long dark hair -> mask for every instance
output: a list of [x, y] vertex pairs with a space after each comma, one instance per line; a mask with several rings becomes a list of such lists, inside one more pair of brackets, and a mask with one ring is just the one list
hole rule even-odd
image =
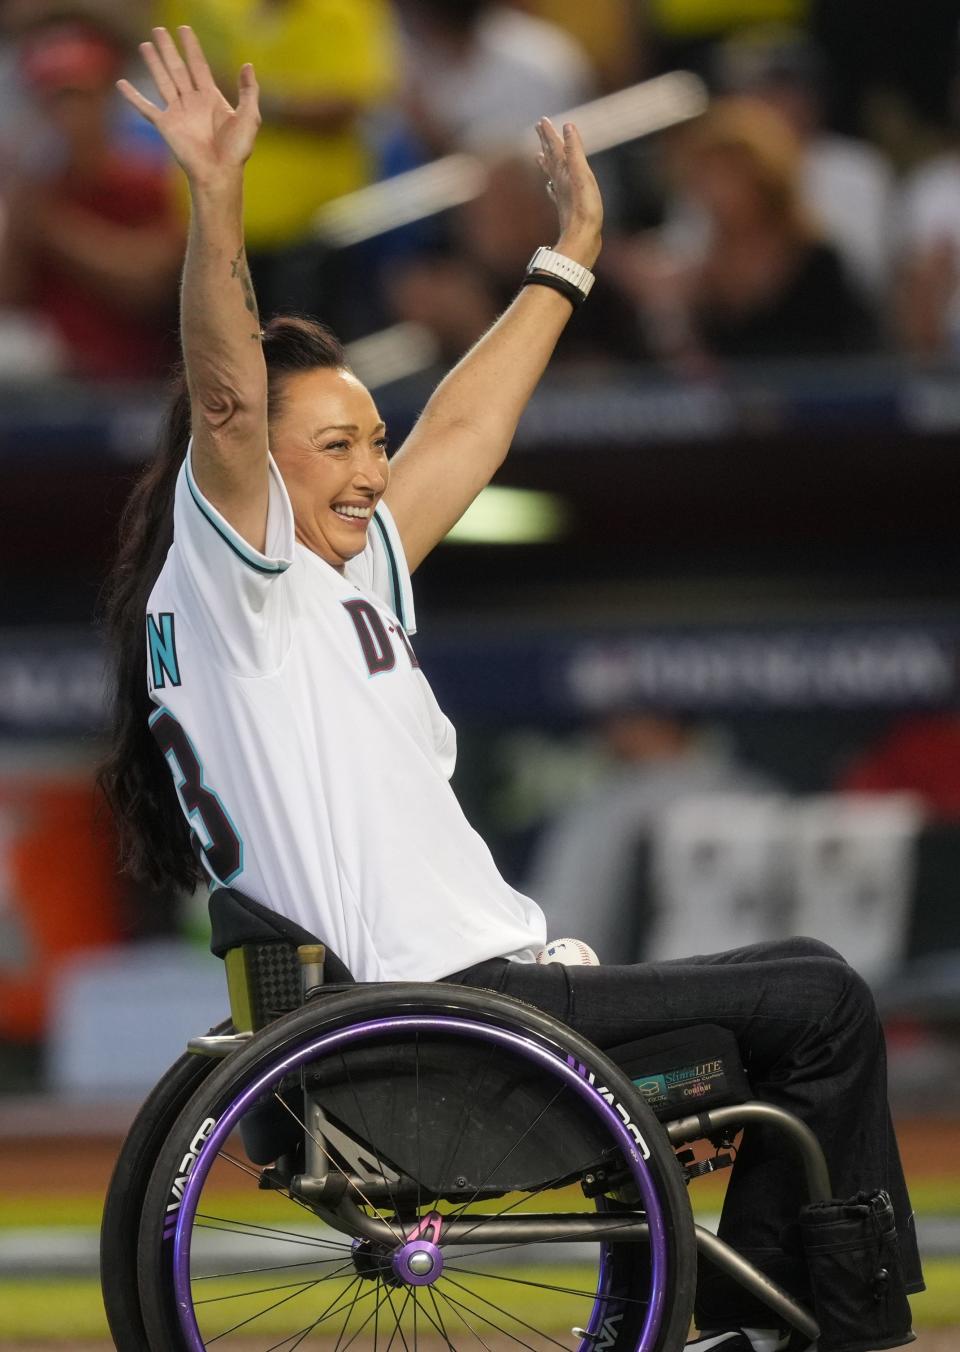
[[[175, 373], [155, 455], [136, 482], [121, 517], [117, 557], [104, 591], [103, 618], [111, 649], [113, 684], [108, 749], [99, 769], [98, 781], [120, 829], [120, 865], [136, 877], [192, 889], [206, 876], [192, 848], [189, 828], [180, 808], [166, 761], [147, 726], [153, 707], [147, 690], [145, 625], [147, 601], [173, 541], [174, 488], [190, 435], [190, 401], [183, 367]], [[261, 341], [268, 375], [268, 417], [278, 413], [285, 376], [312, 369], [346, 369], [344, 347], [328, 328], [312, 319], [279, 315], [268, 322]]]

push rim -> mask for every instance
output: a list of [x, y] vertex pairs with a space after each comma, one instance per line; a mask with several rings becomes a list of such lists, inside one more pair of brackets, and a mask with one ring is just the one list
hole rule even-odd
[[[185, 1184], [172, 1229], [172, 1270], [174, 1297], [182, 1333], [189, 1352], [204, 1352], [206, 1346], [195, 1315], [191, 1271], [191, 1241], [199, 1202], [208, 1174], [229, 1136], [247, 1110], [280, 1081], [310, 1061], [360, 1043], [392, 1034], [425, 1033], [467, 1038], [503, 1047], [555, 1076], [598, 1115], [621, 1150], [625, 1164], [638, 1191], [649, 1232], [650, 1280], [647, 1308], [635, 1347], [636, 1352], [653, 1352], [663, 1320], [668, 1286], [668, 1245], [664, 1212], [648, 1162], [651, 1153], [637, 1127], [625, 1120], [626, 1113], [594, 1085], [592, 1076], [574, 1057], [544, 1046], [527, 1035], [486, 1023], [438, 1015], [414, 1014], [365, 1020], [311, 1039], [257, 1076], [227, 1106], [202, 1145]], [[591, 1316], [579, 1346], [579, 1352], [593, 1352], [604, 1333], [606, 1275], [611, 1267], [609, 1246], [604, 1242], [599, 1245], [598, 1287]]]

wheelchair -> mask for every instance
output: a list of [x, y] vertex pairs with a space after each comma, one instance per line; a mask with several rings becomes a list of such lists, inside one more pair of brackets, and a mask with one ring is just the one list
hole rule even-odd
[[[806, 1346], [819, 1332], [812, 1313], [708, 1230], [694, 1224], [687, 1185], [731, 1162], [736, 1132], [756, 1122], [775, 1127], [798, 1159], [812, 1202], [830, 1198], [830, 1182], [820, 1146], [803, 1122], [768, 1104], [752, 1101], [732, 1036], [714, 1028], [686, 1030], [683, 1047], [655, 1047], [656, 1038], [602, 1052], [560, 1022], [508, 996], [446, 982], [361, 984], [313, 936], [239, 893], [221, 888], [211, 896], [212, 950], [225, 960], [232, 1018], [192, 1043], [146, 1099], [122, 1147], [106, 1199], [101, 1237], [101, 1282], [110, 1331], [120, 1352], [323, 1348], [567, 1348], [587, 1352], [678, 1352], [689, 1336], [699, 1263], [708, 1262], [764, 1304]], [[699, 1161], [687, 1146], [708, 1141], [713, 1154]]]

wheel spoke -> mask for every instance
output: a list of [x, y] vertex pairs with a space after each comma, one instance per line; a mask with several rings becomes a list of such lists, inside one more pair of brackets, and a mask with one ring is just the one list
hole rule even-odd
[[354, 1294], [347, 1311], [337, 1339], [337, 1346], [339, 1347], [344, 1333], [349, 1323], [357, 1304], [361, 1286], [362, 1283], [358, 1282]]
[[434, 1307], [441, 1334], [444, 1338], [447, 1344], [448, 1349], [456, 1352], [454, 1345], [450, 1340], [443, 1322], [443, 1319], [436, 1300], [433, 1285], [430, 1285], [427, 1289]]
[[[312, 1283], [277, 1301], [207, 1340], [207, 1345], [211, 1344], [260, 1318], [301, 1295], [317, 1283]], [[339, 1296], [335, 1296], [333, 1304], [335, 1303]], [[344, 1268], [345, 1272], [349, 1265], [345, 1264]], [[359, 1276], [355, 1280], [360, 1281]]]
[[[195, 1274], [191, 1279], [195, 1283], [220, 1279], [224, 1279], [244, 1275], [257, 1275], [263, 1273], [284, 1271], [302, 1267], [342, 1261], [342, 1256], [336, 1258], [303, 1260], [299, 1262], [295, 1262], [241, 1269], [224, 1272]], [[231, 1230], [226, 1233], [236, 1233]]]
[[[455, 1219], [467, 1209], [476, 1199], [479, 1194], [513, 1153], [532, 1132], [545, 1115], [565, 1092], [566, 1086], [562, 1084], [554, 1096], [540, 1111], [526, 1129], [511, 1145], [501, 1158], [488, 1173], [486, 1177], [477, 1187], [472, 1195], [459, 1209], [451, 1213], [450, 1220]], [[467, 1234], [472, 1233], [468, 1229]]]
[[387, 1290], [390, 1305], [395, 1321], [395, 1329], [391, 1332], [391, 1336], [386, 1348], [386, 1352], [390, 1352], [395, 1337], [399, 1333], [400, 1339], [406, 1352], [409, 1352], [406, 1340], [403, 1333], [401, 1325], [401, 1320], [409, 1299], [409, 1288], [408, 1288], [399, 1317], [396, 1314], [396, 1310], [393, 1301], [393, 1292], [388, 1285]]
[[[356, 1339], [372, 1319], [374, 1320], [374, 1347], [378, 1345], [379, 1312], [387, 1300], [387, 1289], [378, 1276], [376, 1287], [372, 1293], [375, 1300], [374, 1308], [366, 1317], [361, 1325], [341, 1349], [339, 1340], [333, 1352], [344, 1352], [354, 1343]], [[382, 1285], [385, 1294], [376, 1299]], [[370, 1293], [366, 1293], [361, 1299], [366, 1299]]]
[[260, 1175], [260, 1171], [254, 1169], [251, 1165], [240, 1160], [226, 1151], [222, 1149], [218, 1151], [218, 1158], [231, 1165], [247, 1175], [256, 1179], [259, 1183]]
[[[447, 1278], [450, 1283], [475, 1299], [479, 1300], [500, 1314], [532, 1332], [538, 1334], [557, 1347], [564, 1348], [564, 1345], [549, 1335], [529, 1324], [511, 1312], [502, 1308], [484, 1296], [452, 1278]], [[473, 1313], [493, 1324], [489, 1317], [481, 1312], [474, 1309]], [[446, 1299], [451, 1300], [449, 1293], [445, 1292]]]
[[437, 1193], [433, 1200], [435, 1206], [444, 1190], [444, 1181], [454, 1160], [470, 1118], [469, 1104], [481, 1101], [481, 1090], [493, 1060], [494, 1047], [492, 1045], [486, 1049], [486, 1057], [478, 1071], [474, 1073], [470, 1083], [464, 1089], [466, 1104], [462, 1113], [458, 1131], [452, 1137], [452, 1141], [443, 1166], [437, 1175]]
[[[504, 1328], [481, 1311], [476, 1311], [450, 1295], [448, 1291], [438, 1292], [447, 1303], [448, 1303], [461, 1320], [469, 1328], [459, 1311], [463, 1310], [480, 1318], [491, 1327], [511, 1338], [531, 1352], [537, 1352], [537, 1349], [515, 1334]], [[531, 1329], [534, 1333], [539, 1332], [530, 1325]], [[557, 1346], [563, 1346], [558, 1342]], [[563, 1351], [568, 1352], [568, 1348]]]
[[343, 1242], [324, 1238], [312, 1237], [301, 1233], [245, 1221], [198, 1212], [196, 1216], [199, 1228], [218, 1230], [259, 1239], [265, 1239], [317, 1248], [339, 1249], [349, 1253], [351, 1246]]
[[[493, 1280], [520, 1285], [547, 1291], [592, 1299], [603, 1300], [608, 1298], [601, 1296], [595, 1291], [581, 1290], [555, 1284], [545, 1283], [527, 1279], [508, 1276], [493, 1269], [480, 1271], [468, 1269], [445, 1263], [444, 1273], [455, 1272], [463, 1276], [470, 1275], [486, 1280]], [[627, 1297], [617, 1297], [617, 1302], [646, 1306], [650, 1301]]]
[[[465, 1236], [486, 1223], [500, 1218], [510, 1213], [517, 1207], [528, 1203], [554, 1187], [554, 1180], [549, 1180], [534, 1189], [520, 1193], [514, 1201], [496, 1211], [492, 1211], [478, 1216], [476, 1225], [465, 1232]], [[459, 1220], [463, 1218], [466, 1209], [476, 1198], [476, 1192], [474, 1198], [452, 1211], [444, 1218], [447, 1225], [454, 1219]], [[461, 1237], [458, 1243], [463, 1242]]]
[[[322, 1322], [339, 1314], [344, 1307], [335, 1308], [329, 1307], [315, 1320], [301, 1329], [296, 1331], [267, 1349], [266, 1352], [277, 1352], [290, 1343], [290, 1352], [302, 1343], [305, 1338]], [[350, 1312], [362, 1300], [367, 1299], [370, 1293], [365, 1293], [361, 1295], [355, 1296], [350, 1306]], [[355, 1282], [351, 1282], [347, 1290], [357, 1284], [359, 1292], [360, 1279], [358, 1277]], [[345, 1291], [341, 1295], [346, 1295]], [[339, 1349], [339, 1340], [337, 1345]], [[297, 1341], [291, 1342], [292, 1339]], [[339, 1295], [336, 1299], [340, 1299]]]
[[369, 1128], [365, 1111], [359, 1096], [345, 1056], [341, 1049], [341, 1061], [356, 1105], [360, 1116], [362, 1129], [365, 1134], [365, 1139], [373, 1153], [385, 1189], [390, 1199], [392, 1209], [397, 1212], [396, 1200], [389, 1186], [382, 1160], [376, 1146], [374, 1137]]
[[390, 1223], [369, 1200], [356, 1182], [330, 1153], [322, 1141], [309, 1130], [306, 1125], [280, 1095], [275, 1092], [274, 1096], [326, 1158], [330, 1164], [334, 1166], [359, 1196], [365, 1205], [369, 1207], [378, 1218], [384, 1221], [399, 1244], [403, 1239]]
[[461, 1311], [453, 1306], [453, 1311], [462, 1324], [467, 1328], [468, 1332], [472, 1334], [474, 1339], [488, 1352], [492, 1352], [488, 1345]]
[[341, 1275], [349, 1268], [345, 1263], [337, 1271], [315, 1279], [286, 1283], [269, 1287], [255, 1288], [239, 1292], [229, 1293], [221, 1296], [205, 1297], [194, 1301], [195, 1307], [220, 1303], [231, 1300], [246, 1299], [256, 1294], [267, 1294], [283, 1290], [289, 1290], [295, 1287], [299, 1289], [318, 1286], [324, 1282], [332, 1280]]
[[[218, 1157], [256, 1180], [259, 1187], [264, 1177], [263, 1173], [238, 1159], [224, 1150], [218, 1151]], [[311, 1206], [301, 1198], [294, 1197], [286, 1188], [276, 1185], [271, 1182], [270, 1191], [311, 1214], [315, 1214]]]

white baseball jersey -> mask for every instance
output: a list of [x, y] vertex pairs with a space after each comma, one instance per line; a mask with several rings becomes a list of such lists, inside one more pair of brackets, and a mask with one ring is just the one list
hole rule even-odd
[[202, 495], [191, 472], [189, 450], [176, 485], [173, 544], [147, 604], [147, 660], [152, 730], [170, 764], [180, 799], [213, 886], [231, 884], [327, 941], [360, 980], [434, 979], [499, 954], [529, 960], [547, 936], [541, 908], [505, 883], [481, 837], [470, 827], [448, 783], [457, 755], [454, 729], [438, 706], [407, 636], [416, 630], [409, 573], [390, 512], [382, 502], [371, 520], [365, 550], [340, 573], [295, 540], [293, 512], [272, 457], [265, 553], [255, 551]]

